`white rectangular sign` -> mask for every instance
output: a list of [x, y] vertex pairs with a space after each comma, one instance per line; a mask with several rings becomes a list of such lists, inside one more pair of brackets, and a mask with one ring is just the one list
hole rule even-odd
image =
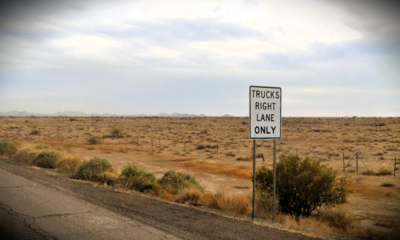
[[281, 117], [282, 89], [278, 87], [250, 86], [249, 90], [250, 100], [249, 98], [250, 108], [250, 114], [249, 112], [250, 120], [250, 139], [281, 139]]

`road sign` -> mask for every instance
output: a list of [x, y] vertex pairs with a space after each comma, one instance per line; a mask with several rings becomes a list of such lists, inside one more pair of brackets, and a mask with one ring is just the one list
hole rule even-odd
[[251, 86], [250, 86], [249, 90], [250, 104], [250, 125], [249, 123], [250, 131], [250, 139], [281, 139], [281, 122], [282, 91], [283, 90], [279, 87]]

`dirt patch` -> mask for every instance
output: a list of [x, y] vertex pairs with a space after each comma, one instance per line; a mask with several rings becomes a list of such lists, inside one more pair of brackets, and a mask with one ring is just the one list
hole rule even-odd
[[[87, 160], [96, 156], [107, 158], [118, 170], [131, 161], [160, 177], [169, 170], [175, 170], [191, 174], [211, 193], [222, 191], [228, 194], [251, 194], [250, 176], [252, 167], [252, 161], [238, 161], [237, 159], [252, 159], [252, 143], [249, 139], [247, 128], [248, 118], [81, 118], [72, 122], [67, 118], [27, 118], [1, 117], [0, 122], [0, 139], [9, 138], [16, 138], [22, 141], [23, 147], [34, 147], [39, 144], [47, 144], [56, 149], [80, 156]], [[294, 154], [319, 160], [337, 171], [339, 176], [350, 176], [355, 184], [355, 190], [346, 207], [356, 214], [368, 228], [376, 227], [390, 231], [398, 229], [400, 222], [400, 175], [374, 176], [362, 175], [361, 173], [368, 170], [393, 173], [395, 156], [400, 157], [400, 118], [282, 118], [282, 139], [277, 141], [277, 157]], [[272, 141], [257, 140], [257, 154], [263, 154], [265, 161], [257, 157], [257, 165], [272, 168]], [[110, 132], [115, 123], [125, 126], [125, 135], [121, 138], [109, 138]], [[98, 137], [102, 140], [96, 144], [89, 144], [90, 137]], [[34, 135], [29, 134], [34, 130], [38, 130], [40, 134]], [[356, 152], [360, 158], [357, 165]], [[346, 170], [342, 171], [345, 164]]]

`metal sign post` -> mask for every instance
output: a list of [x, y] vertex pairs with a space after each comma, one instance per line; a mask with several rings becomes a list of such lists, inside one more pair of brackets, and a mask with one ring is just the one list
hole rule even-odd
[[255, 205], [256, 189], [255, 190], [256, 182], [256, 149], [256, 140], [253, 140], [253, 188], [252, 211], [252, 219], [254, 222], [255, 216]]
[[276, 209], [276, 141], [274, 138], [273, 143], [273, 212], [272, 223], [275, 223]]
[[273, 217], [272, 222], [275, 223], [276, 199], [276, 139], [281, 139], [281, 134], [282, 130], [281, 126], [282, 112], [281, 105], [282, 107], [282, 89], [279, 87], [250, 86], [249, 91], [249, 123], [250, 139], [253, 139], [253, 191], [252, 214], [252, 218], [254, 222], [255, 216], [256, 180], [256, 139], [273, 139], [273, 192]]

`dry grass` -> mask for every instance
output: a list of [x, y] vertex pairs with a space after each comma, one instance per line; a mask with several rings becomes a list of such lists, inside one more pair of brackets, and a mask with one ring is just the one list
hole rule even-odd
[[252, 158], [248, 157], [239, 157], [235, 159], [238, 161], [252, 161]]
[[196, 161], [184, 162], [183, 165], [186, 169], [187, 168], [197, 171], [215, 174], [220, 174], [239, 177], [239, 178], [250, 179], [251, 174], [251, 170], [247, 168], [235, 167], [224, 166], [224, 165], [212, 163], [200, 160]]
[[120, 138], [124, 137], [125, 134], [126, 136], [126, 130], [125, 126], [118, 124], [116, 124], [112, 126], [111, 131], [111, 136], [115, 138]]
[[391, 194], [393, 192], [391, 189], [379, 188], [371, 186], [361, 183], [353, 183], [352, 185], [352, 189], [353, 193], [357, 194], [361, 194], [363, 197], [371, 199], [394, 198], [395, 198], [395, 195]]
[[[273, 204], [273, 199], [271, 195], [269, 193], [257, 191], [256, 194], [256, 216], [258, 217], [272, 220]], [[279, 204], [278, 200], [277, 202], [276, 200], [276, 209], [275, 207], [276, 212], [278, 212]]]
[[333, 231], [333, 230], [329, 225], [322, 221], [314, 217], [310, 217], [306, 218], [300, 217], [299, 219], [295, 219], [295, 218], [289, 215], [285, 215], [279, 214], [276, 217], [277, 224], [278, 223], [283, 224], [287, 228], [296, 230], [302, 232], [304, 232], [314, 237], [325, 238], [329, 236]]
[[197, 188], [191, 188], [189, 189], [185, 189], [176, 197], [175, 202], [180, 203], [186, 204], [188, 205], [199, 206], [201, 205], [200, 200], [204, 193], [204, 192]]
[[39, 153], [38, 151], [28, 148], [26, 149], [20, 150], [14, 157], [14, 158], [16, 161], [31, 165], [33, 164], [33, 160], [36, 158]]
[[383, 169], [379, 171], [376, 173], [376, 176], [381, 176], [392, 175], [393, 173], [392, 171], [385, 169]]
[[207, 206], [217, 208], [215, 209], [220, 209], [224, 210], [228, 212], [242, 214], [250, 214], [251, 212], [251, 202], [248, 196], [242, 195], [227, 195], [224, 193], [218, 193], [213, 196], [215, 197], [214, 198], [212, 202], [211, 200], [211, 205], [207, 205]]
[[392, 183], [386, 182], [383, 183], [379, 186], [384, 187], [391, 187], [391, 188], [396, 186]]
[[[221, 188], [226, 196], [239, 195], [247, 196], [252, 188], [235, 188], [235, 186], [248, 186], [253, 162], [248, 158], [252, 153], [252, 145], [246, 129], [248, 118], [77, 118], [75, 122], [67, 118], [48, 117], [44, 118], [0, 117], [0, 139], [17, 138], [22, 140], [23, 148], [35, 153], [35, 145], [48, 145], [52, 149], [81, 157], [87, 161], [96, 156], [108, 158], [117, 170], [129, 162], [133, 162], [160, 175], [171, 169], [187, 172], [195, 176], [199, 182], [211, 191], [200, 195], [199, 204], [210, 206], [218, 206], [215, 195]], [[400, 210], [400, 192], [396, 186], [400, 186], [400, 176], [392, 177], [393, 172], [394, 156], [400, 156], [400, 118], [282, 118], [283, 138], [277, 141], [278, 162], [279, 156], [297, 153], [302, 157], [307, 156], [313, 159], [320, 159], [337, 171], [339, 175], [351, 175], [355, 181], [353, 188], [358, 203], [350, 202], [347, 206], [350, 212], [357, 208], [357, 214], [372, 209], [378, 209], [373, 218], [368, 215], [363, 217], [372, 223], [387, 222], [387, 215]], [[257, 166], [272, 167], [272, 142], [257, 140], [257, 157], [265, 156], [265, 163], [261, 158], [257, 158]], [[371, 171], [365, 175], [359, 175], [356, 171], [355, 158], [343, 173], [343, 152], [346, 165], [357, 152]], [[159, 187], [156, 183], [152, 190], [153, 194], [174, 202], [179, 196]], [[124, 126], [123, 134], [110, 138], [112, 126]], [[185, 193], [181, 201], [192, 204], [196, 198], [196, 193]], [[95, 145], [88, 145], [88, 138], [97, 136], [103, 140]], [[359, 162], [359, 173], [367, 170], [362, 162]], [[382, 183], [391, 183], [395, 187], [382, 187]], [[400, 219], [396, 218], [392, 225], [400, 226]], [[29, 163], [29, 158], [19, 157], [20, 161]], [[269, 218], [267, 206], [263, 217]], [[228, 196], [225, 205], [230, 206]], [[36, 129], [38, 134], [29, 134]]]
[[57, 165], [56, 170], [60, 172], [63, 172], [71, 174], [76, 173], [82, 163], [82, 161], [80, 158], [80, 157], [73, 155], [64, 155], [62, 159]]
[[366, 233], [366, 229], [362, 226], [360, 220], [346, 208], [342, 207], [337, 207], [339, 208], [331, 209], [327, 210], [322, 213], [319, 217], [322, 221], [327, 223], [330, 226], [338, 230], [340, 230], [346, 232], [346, 233], [362, 235]]

